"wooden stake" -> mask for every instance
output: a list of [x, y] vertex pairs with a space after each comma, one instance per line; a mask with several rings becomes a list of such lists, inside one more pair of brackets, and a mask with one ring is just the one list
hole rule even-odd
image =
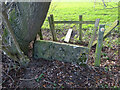
[[99, 32], [98, 36], [99, 34], [98, 38], [98, 42], [96, 47], [95, 58], [95, 66], [100, 66], [100, 62], [101, 54], [103, 39], [103, 37], [105, 29], [105, 25], [100, 25], [99, 28]]
[[53, 41], [57, 41], [57, 39], [54, 27], [54, 22], [53, 24], [54, 20], [53, 22], [53, 16], [49, 17], [48, 18], [49, 24], [52, 35], [53, 39]]
[[40, 32], [38, 33], [40, 37], [40, 40], [43, 40], [42, 30], [40, 28]]
[[93, 32], [88, 46], [89, 50], [89, 52], [90, 52], [94, 39], [95, 41], [96, 32], [98, 29], [98, 27], [100, 19], [96, 19], [96, 20]]
[[[82, 24], [79, 24], [79, 40], [82, 41]], [[79, 15], [79, 21], [82, 21], [82, 15]]]
[[[119, 23], [119, 21], [117, 20], [104, 32], [104, 36], [103, 39], [105, 39], [110, 33]], [[96, 45], [97, 41], [97, 40], [93, 42], [92, 46]]]
[[55, 31], [54, 21], [53, 14], [50, 15], [50, 16], [53, 28]]
[[55, 29], [54, 20], [53, 14], [50, 15], [51, 20], [51, 24], [53, 28], [54, 36], [54, 41], [58, 41], [57, 40]]

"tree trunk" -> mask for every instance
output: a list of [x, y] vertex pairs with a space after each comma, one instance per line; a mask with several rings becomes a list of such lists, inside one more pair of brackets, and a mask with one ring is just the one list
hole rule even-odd
[[22, 49], [25, 54], [27, 54], [28, 50], [28, 46], [31, 41], [34, 40], [41, 27], [42, 26], [47, 14], [49, 8], [50, 2], [18, 2], [20, 3], [16, 3], [16, 9], [11, 12], [10, 14], [10, 18], [9, 18], [11, 25], [13, 29], [13, 31], [19, 44], [21, 49]]

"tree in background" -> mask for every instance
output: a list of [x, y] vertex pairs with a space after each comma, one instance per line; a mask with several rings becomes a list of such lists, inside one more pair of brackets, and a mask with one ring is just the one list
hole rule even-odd
[[[107, 7], [104, 1], [105, 0], [102, 0], [103, 4], [105, 8]], [[95, 9], [96, 0], [94, 0], [94, 7]], [[111, 1], [112, 0], [110, 0], [110, 1]]]

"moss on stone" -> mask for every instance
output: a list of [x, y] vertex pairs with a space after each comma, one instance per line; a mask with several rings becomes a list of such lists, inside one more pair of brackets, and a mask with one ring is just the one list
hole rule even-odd
[[74, 62], [78, 64], [86, 64], [88, 59], [88, 48], [86, 47], [81, 46], [77, 45], [62, 43], [51, 41], [39, 40], [41, 41], [37, 41], [34, 46], [34, 58], [36, 59], [43, 58], [49, 60], [57, 60], [67, 62]]

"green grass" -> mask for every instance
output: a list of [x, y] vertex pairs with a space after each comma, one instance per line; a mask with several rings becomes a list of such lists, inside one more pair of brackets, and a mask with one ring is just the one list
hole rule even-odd
[[[92, 2], [52, 2], [47, 16], [50, 16], [48, 15], [53, 14], [54, 16], [54, 20], [60, 20], [58, 21], [62, 20], [60, 21], [65, 20], [70, 20], [74, 21], [75, 20], [79, 20], [79, 15], [83, 15], [83, 20], [88, 20], [95, 21], [95, 19], [100, 18], [100, 24], [106, 24], [106, 28], [107, 27], [113, 23], [117, 18], [118, 20], [118, 8], [112, 8], [112, 6], [115, 7], [117, 7], [117, 3], [114, 2], [106, 3], [108, 5], [107, 8], [109, 9], [105, 9], [102, 3], [96, 3], [95, 8], [94, 7], [94, 3]], [[49, 28], [48, 20], [47, 17], [44, 23], [42, 28]], [[56, 24], [57, 28], [61, 28], [62, 30], [63, 26], [64, 25], [59, 25], [61, 24], [57, 25]], [[88, 28], [92, 25], [83, 25], [83, 28]], [[111, 8], [113, 9], [110, 9]]]
[[[74, 21], [78, 21], [79, 19], [79, 15], [83, 15], [83, 21], [89, 20], [90, 21], [95, 21], [98, 17], [100, 20], [100, 24], [98, 25], [102, 24], [106, 24], [105, 25], [106, 30], [115, 20], [118, 20], [118, 3], [116, 2], [108, 2], [106, 3], [107, 7], [105, 10], [105, 8], [103, 4], [104, 3], [96, 3], [95, 8], [94, 7], [94, 3], [92, 2], [52, 2], [48, 13], [47, 16], [47, 17], [42, 27], [43, 29], [48, 28], [46, 29], [50, 29], [48, 21], [48, 16], [51, 14], [53, 14], [55, 22], [56, 20], [60, 21], [64, 21], [63, 20], [67, 21], [69, 20]], [[72, 28], [76, 33], [77, 31], [77, 35], [74, 36], [74, 41], [79, 39], [78, 35], [79, 25], [77, 24], [55, 24], [55, 28], [57, 33], [57, 35], [63, 33], [63, 32], [66, 33], [65, 31], [66, 31], [70, 28]], [[94, 25], [93, 23], [93, 25], [89, 24], [83, 24], [82, 27], [83, 31], [82, 29], [83, 35], [83, 41], [87, 43], [89, 42]], [[106, 42], [104, 42], [106, 46], [109, 46], [107, 47], [114, 45], [115, 43], [114, 44], [110, 44], [108, 45], [109, 42], [114, 43], [110, 41], [110, 38], [108, 43]], [[112, 32], [115, 34], [117, 34], [118, 30], [116, 27], [115, 30]], [[116, 41], [117, 43], [117, 39], [115, 39]], [[63, 36], [62, 38], [64, 38]], [[113, 8], [114, 7], [116, 8]]]

